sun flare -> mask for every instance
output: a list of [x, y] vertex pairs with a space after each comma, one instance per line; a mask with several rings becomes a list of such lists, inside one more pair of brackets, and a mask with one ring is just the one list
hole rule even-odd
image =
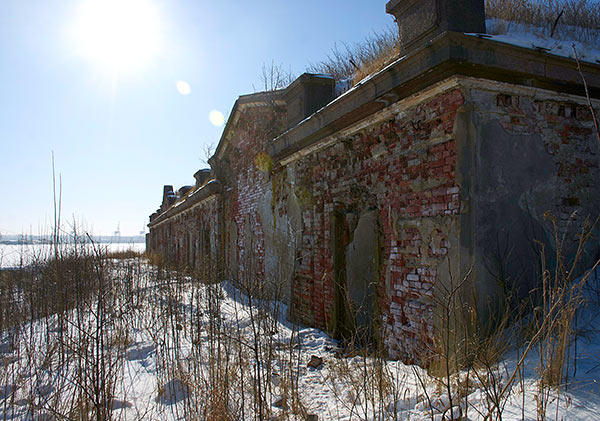
[[185, 81], [176, 81], [176, 87], [178, 91], [181, 95], [186, 96], [190, 94], [191, 92], [191, 88], [190, 84]]
[[209, 121], [216, 127], [220, 127], [224, 125], [225, 123], [225, 118], [222, 112], [221, 112], [217, 110], [211, 110], [209, 114]]
[[81, 7], [75, 29], [75, 36], [79, 45], [80, 52], [98, 64], [111, 70], [121, 71], [134, 69], [142, 66], [157, 55], [160, 44], [160, 23], [155, 6], [148, 0], [86, 0]]

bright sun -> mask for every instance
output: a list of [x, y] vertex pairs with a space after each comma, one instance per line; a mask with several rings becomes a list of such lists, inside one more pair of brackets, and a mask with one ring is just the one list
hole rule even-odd
[[150, 0], [86, 0], [80, 9], [75, 30], [75, 36], [82, 54], [109, 70], [116, 71], [123, 71], [132, 70], [142, 66], [157, 54], [160, 42], [160, 24], [156, 8], [151, 4]]

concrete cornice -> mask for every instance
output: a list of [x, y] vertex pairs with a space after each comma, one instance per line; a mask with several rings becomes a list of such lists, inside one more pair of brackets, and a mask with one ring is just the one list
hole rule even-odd
[[220, 194], [222, 190], [222, 186], [220, 182], [216, 180], [213, 180], [208, 183], [199, 189], [194, 191], [183, 199], [177, 202], [168, 209], [148, 224], [148, 227], [152, 228], [173, 217], [191, 208], [197, 204], [212, 196]]
[[[435, 38], [426, 46], [403, 57], [376, 74], [363, 80], [346, 93], [273, 140], [269, 148], [269, 154], [278, 162], [290, 155], [352, 125], [400, 100], [438, 82], [455, 75], [481, 78], [520, 85], [553, 90], [576, 95], [585, 95], [575, 60], [543, 52], [495, 41], [483, 36], [475, 36], [454, 32], [444, 32]], [[582, 62], [582, 69], [590, 89], [590, 96], [600, 99], [600, 65]]]

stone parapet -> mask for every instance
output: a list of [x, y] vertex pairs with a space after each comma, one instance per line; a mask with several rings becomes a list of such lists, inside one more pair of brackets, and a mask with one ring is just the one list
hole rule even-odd
[[421, 47], [441, 33], [449, 31], [472, 33], [486, 33], [485, 21], [484, 0], [392, 0], [386, 4], [386, 11], [394, 16], [399, 28], [400, 48], [402, 53]]
[[[495, 41], [485, 38], [453, 32], [444, 32], [431, 41], [428, 47], [419, 49], [398, 60], [379, 73], [361, 82], [341, 97], [337, 98], [310, 118], [302, 121], [271, 142], [268, 153], [277, 161], [284, 160], [309, 147], [322, 139], [335, 134], [398, 101], [450, 77], [458, 75], [483, 78], [525, 86], [549, 89], [577, 95], [585, 94], [576, 65], [572, 59]], [[600, 98], [600, 65], [581, 63], [592, 97]]]
[[179, 202], [172, 204], [169, 208], [153, 218], [148, 226], [151, 228], [159, 224], [183, 211], [188, 209], [195, 204], [213, 195], [221, 193], [221, 184], [218, 180], [213, 180], [189, 195]]
[[287, 104], [287, 128], [292, 127], [312, 114], [327, 104], [334, 98], [335, 82], [333, 78], [329, 75], [324, 75], [304, 73], [293, 82], [285, 91], [284, 98]]

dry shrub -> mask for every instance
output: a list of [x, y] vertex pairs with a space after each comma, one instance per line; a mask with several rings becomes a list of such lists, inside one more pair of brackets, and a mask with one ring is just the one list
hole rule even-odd
[[[562, 231], [556, 219], [549, 211], [544, 216], [554, 237], [549, 242], [531, 241], [539, 247], [539, 280], [526, 299], [520, 299], [517, 291], [505, 291], [493, 314], [494, 318], [487, 323], [480, 321], [476, 308], [461, 300], [460, 290], [470, 273], [459, 283], [450, 282], [448, 287], [441, 285], [441, 299], [436, 297], [436, 314], [440, 323], [440, 334], [434, 342], [433, 358], [428, 371], [439, 383], [439, 390], [447, 401], [447, 407], [461, 406], [465, 411], [470, 408], [486, 419], [501, 419], [514, 387], [518, 384], [525, 390], [525, 366], [528, 353], [537, 351], [539, 379], [535, 396], [538, 415], [545, 414], [553, 391], [561, 391], [568, 383], [569, 367], [576, 371], [577, 351], [574, 345], [578, 335], [577, 316], [587, 304], [582, 290], [589, 284], [600, 262], [596, 262], [590, 271], [581, 269], [590, 266], [590, 244], [596, 237], [598, 221], [582, 220], [578, 226], [574, 213]], [[503, 354], [515, 346], [518, 362], [511, 368], [502, 362]], [[479, 389], [484, 397], [480, 405], [474, 405], [467, 400], [473, 388]], [[468, 307], [466, 313], [460, 310]], [[593, 281], [589, 290], [593, 291]]]
[[139, 258], [144, 254], [130, 247], [124, 250], [116, 251], [108, 253], [106, 257], [109, 259], [114, 259], [121, 260]]
[[[544, 216], [551, 221], [554, 227], [556, 248], [554, 257], [555, 263], [553, 268], [545, 263], [545, 248], [541, 245], [542, 267], [542, 278], [541, 301], [534, 311], [534, 321], [542, 332], [539, 345], [539, 370], [542, 384], [554, 387], [560, 387], [567, 379], [565, 369], [569, 361], [569, 350], [577, 333], [577, 327], [574, 323], [576, 314], [581, 310], [586, 303], [582, 290], [587, 284], [598, 265], [597, 261], [592, 269], [581, 273], [579, 266], [585, 252], [586, 245], [595, 232], [597, 221], [593, 223], [586, 219], [578, 235], [575, 249], [572, 259], [566, 259], [563, 247], [565, 237], [559, 237], [556, 218], [548, 212]], [[573, 214], [569, 222], [573, 222]]]
[[164, 269], [167, 264], [167, 262], [166, 258], [162, 254], [155, 252], [149, 251], [147, 250], [144, 254], [145, 257], [150, 265], [155, 267], [159, 269], [160, 270]]
[[[282, 63], [276, 64], [274, 60], [270, 64], [263, 63], [261, 75], [259, 77], [261, 85], [258, 89], [255, 86], [255, 91], [261, 90], [265, 92], [272, 92], [281, 89], [287, 88], [296, 78], [294, 74], [289, 69], [285, 70]], [[210, 158], [212, 154], [208, 156]]]
[[351, 78], [354, 85], [365, 77], [382, 69], [397, 58], [399, 52], [398, 48], [399, 34], [397, 27], [387, 27], [383, 32], [375, 32], [364, 40], [363, 42], [350, 45], [343, 43], [341, 46], [335, 45], [326, 59], [309, 65], [307, 71], [314, 73], [320, 73], [332, 75], [337, 80], [341, 80]]
[[42, 256], [35, 258], [32, 264], [20, 268], [0, 271], [0, 329], [4, 329], [52, 315], [66, 312], [74, 307], [77, 299], [89, 298], [97, 288], [94, 280], [95, 270], [99, 257], [89, 251], [75, 246], [70, 250], [63, 250], [56, 256]]
[[[498, 19], [493, 25], [488, 25], [488, 32], [496, 34], [509, 32], [513, 23], [532, 25], [541, 28], [543, 36], [593, 43], [599, 41], [600, 23], [600, 9], [597, 2], [590, 0], [548, 0], [544, 1], [528, 0], [486, 0], [486, 17]], [[325, 59], [309, 65], [306, 70], [312, 73], [330, 74], [336, 81], [351, 79], [353, 85], [391, 64], [399, 55], [399, 32], [395, 25], [368, 36], [364, 41], [350, 45], [345, 43], [335, 45]]]

